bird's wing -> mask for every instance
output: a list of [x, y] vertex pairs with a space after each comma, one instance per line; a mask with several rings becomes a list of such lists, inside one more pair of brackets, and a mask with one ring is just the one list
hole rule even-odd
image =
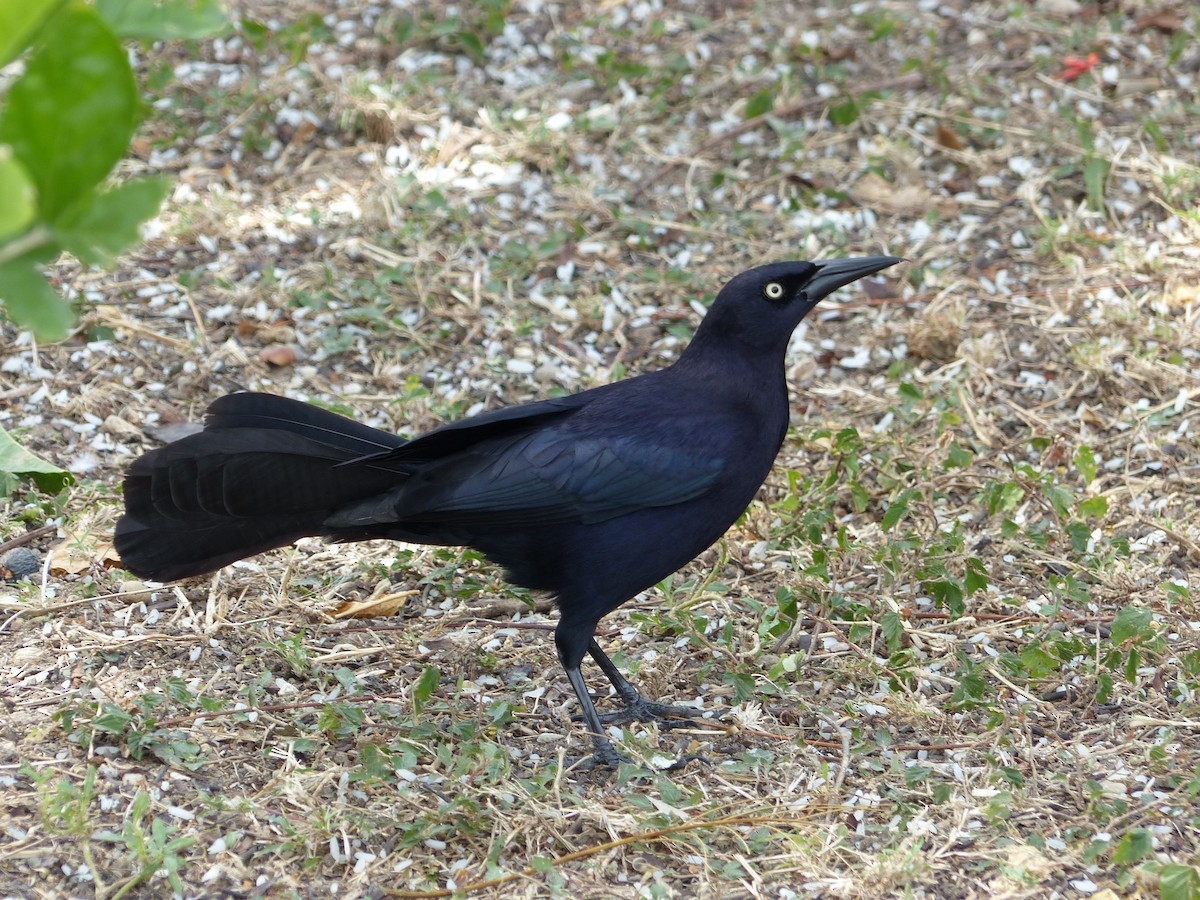
[[344, 465], [417, 464], [446, 458], [478, 444], [525, 432], [566, 416], [584, 406], [594, 392], [583, 393], [517, 406], [497, 409], [438, 427], [398, 446], [351, 460]]
[[702, 494], [718, 481], [723, 467], [721, 455], [706, 455], [663, 441], [657, 432], [635, 437], [580, 434], [573, 429], [546, 427], [483, 443], [423, 466], [397, 490], [339, 509], [325, 524], [341, 529], [399, 522], [447, 523], [486, 526], [598, 522], [641, 509], [678, 504]]

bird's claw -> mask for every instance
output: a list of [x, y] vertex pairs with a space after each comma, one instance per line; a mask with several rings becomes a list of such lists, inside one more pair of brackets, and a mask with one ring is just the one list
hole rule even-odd
[[662, 772], [673, 772], [682, 770], [689, 762], [696, 761], [709, 765], [711, 764], [707, 758], [701, 754], [686, 754], [663, 768], [658, 770]]
[[[693, 717], [697, 710], [688, 707], [676, 706], [646, 699], [639, 696], [627, 702], [619, 709], [600, 714], [599, 719], [604, 725], [620, 725], [632, 722], [655, 722], [665, 729], [684, 727], [698, 727], [702, 724]], [[576, 715], [571, 718], [576, 721], [582, 721], [582, 716]]]
[[590, 771], [601, 769], [617, 770], [622, 763], [633, 764], [633, 760], [616, 750], [610, 742], [595, 742], [592, 755], [577, 757], [568, 756], [563, 759], [562, 768], [583, 771]]
[[633, 763], [631, 759], [617, 751], [610, 745], [596, 747], [591, 757], [591, 768], [604, 767], [616, 770], [621, 763]]

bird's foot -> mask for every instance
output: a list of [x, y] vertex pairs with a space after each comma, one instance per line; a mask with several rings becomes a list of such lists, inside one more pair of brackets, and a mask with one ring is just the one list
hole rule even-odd
[[689, 762], [696, 761], [709, 766], [710, 762], [706, 757], [701, 754], [686, 754], [664, 767], [657, 770], [661, 772], [674, 772], [679, 771], [686, 767]]
[[631, 722], [658, 722], [661, 728], [688, 727], [698, 727], [701, 723], [694, 718], [698, 710], [688, 707], [671, 705], [647, 699], [637, 694], [636, 698], [626, 699], [623, 708], [599, 715], [600, 721], [606, 725], [619, 725]]
[[592, 768], [606, 767], [615, 770], [622, 763], [632, 763], [631, 759], [618, 751], [610, 744], [596, 745], [590, 759]]
[[617, 770], [622, 763], [632, 764], [633, 760], [616, 750], [612, 743], [606, 739], [594, 740], [593, 751], [591, 755], [580, 757], [564, 757], [563, 762], [564, 768], [573, 770], [586, 771], [601, 769]]

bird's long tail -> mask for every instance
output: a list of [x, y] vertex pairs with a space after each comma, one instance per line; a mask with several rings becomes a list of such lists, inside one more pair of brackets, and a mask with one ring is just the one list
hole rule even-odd
[[140, 576], [166, 581], [210, 572], [226, 564], [289, 543], [301, 537], [325, 533], [324, 520], [337, 506], [383, 492], [405, 480], [402, 469], [344, 463], [404, 444], [405, 440], [310, 405], [268, 394], [242, 393], [219, 398], [207, 411], [204, 430], [147, 453], [132, 463], [124, 481], [125, 513], [116, 527], [115, 545], [125, 567]]

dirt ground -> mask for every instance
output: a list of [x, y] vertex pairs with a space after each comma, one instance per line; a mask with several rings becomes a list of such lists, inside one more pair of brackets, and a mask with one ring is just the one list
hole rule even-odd
[[[0, 322], [0, 426], [78, 479], [60, 498], [21, 490], [4, 502], [0, 544], [41, 529], [27, 544], [43, 567], [32, 580], [0, 585], [0, 897], [1033, 897], [1200, 896], [1200, 516], [1199, 16], [1189, 4], [1120, 1], [763, 3], [484, 0], [456, 5], [330, 3], [237, 3], [238, 31], [219, 41], [136, 50], [153, 105], [124, 173], [169, 172], [177, 185], [143, 246], [110, 273], [61, 261], [53, 276], [79, 302], [80, 328], [65, 344], [44, 347]], [[231, 390], [273, 390], [408, 435], [470, 413], [597, 385], [671, 362], [725, 278], [764, 261], [879, 253], [908, 257], [885, 278], [842, 292], [797, 329], [788, 358], [794, 425], [760, 499], [714, 549], [601, 622], [600, 642], [649, 695], [697, 705], [702, 727], [616, 732], [633, 764], [610, 776], [570, 766], [589, 746], [552, 645], [553, 604], [506, 583], [475, 553], [383, 543], [328, 545], [314, 538], [182, 584], [144, 585], [122, 570], [110, 547], [125, 466]], [[706, 759], [661, 771], [687, 752]]]

